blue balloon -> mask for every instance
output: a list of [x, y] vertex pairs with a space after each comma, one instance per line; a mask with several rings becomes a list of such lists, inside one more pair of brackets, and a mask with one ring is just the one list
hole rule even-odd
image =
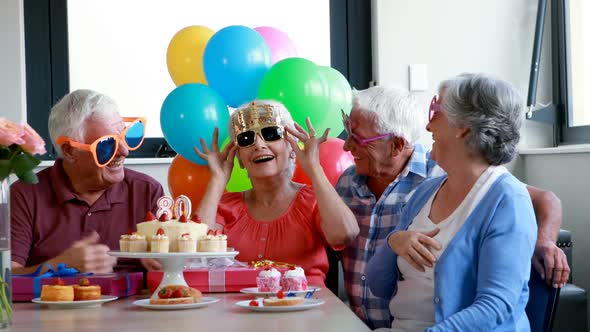
[[161, 108], [160, 119], [161, 128], [168, 143], [175, 151], [185, 158], [200, 165], [204, 165], [208, 163], [199, 157], [194, 150], [194, 146], [201, 148], [199, 139], [203, 138], [210, 148], [214, 127], [219, 127], [219, 142], [223, 142], [228, 136], [229, 112], [227, 107], [221, 96], [208, 86], [196, 83], [189, 83], [177, 87], [166, 97]]
[[224, 99], [227, 104], [233, 107], [237, 107], [256, 98], [259, 86], [262, 79], [271, 66], [271, 54], [269, 46], [261, 35], [253, 29], [243, 26], [236, 25], [223, 28], [213, 35], [206, 46], [203, 57], [204, 72], [209, 86], [217, 91]]

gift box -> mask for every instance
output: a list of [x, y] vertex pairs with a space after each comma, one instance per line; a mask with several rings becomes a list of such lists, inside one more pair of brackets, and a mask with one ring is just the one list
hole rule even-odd
[[[230, 266], [219, 268], [206, 268], [186, 269], [182, 272], [188, 285], [205, 293], [222, 292], [238, 292], [244, 288], [256, 287], [256, 277], [260, 274], [261, 268], [245, 267], [234, 267]], [[155, 291], [163, 278], [163, 271], [152, 271], [147, 273], [147, 285], [151, 293]], [[281, 273], [288, 269], [285, 268], [277, 268]]]
[[[92, 285], [97, 285], [101, 286], [101, 293], [104, 295], [111, 295], [119, 297], [124, 297], [134, 295], [141, 292], [143, 284], [143, 272], [132, 272], [128, 273], [122, 272], [117, 273], [99, 274], [82, 274], [78, 273], [67, 276], [59, 276], [63, 280], [65, 285], [78, 285], [80, 278], [87, 278]], [[47, 276], [46, 274], [38, 276], [26, 275], [12, 275], [12, 299], [16, 302], [22, 301], [23, 302], [30, 301], [34, 298], [39, 297], [42, 285], [52, 285], [58, 276]]]

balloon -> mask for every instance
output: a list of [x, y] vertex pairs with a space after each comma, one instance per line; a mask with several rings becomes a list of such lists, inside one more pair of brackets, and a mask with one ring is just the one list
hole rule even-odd
[[223, 28], [213, 35], [205, 49], [203, 61], [205, 74], [209, 85], [221, 95], [229, 106], [236, 107], [255, 99], [260, 82], [271, 66], [271, 56], [269, 47], [261, 35], [248, 27], [235, 25]]
[[286, 33], [278, 29], [271, 27], [258, 27], [253, 29], [258, 32], [264, 38], [270, 49], [271, 55], [271, 65], [283, 59], [297, 56], [297, 52], [295, 46], [289, 37]]
[[193, 162], [202, 165], [206, 165], [206, 161], [202, 160], [194, 151], [194, 146], [200, 144], [199, 139], [203, 138], [210, 148], [214, 127], [219, 127], [219, 140], [224, 141], [228, 136], [229, 112], [223, 100], [214, 90], [207, 86], [195, 83], [189, 83], [177, 87], [168, 95], [163, 103], [160, 115], [160, 122], [163, 133], [169, 145], [179, 154]]
[[305, 127], [305, 118], [309, 116], [314, 127], [318, 133], [322, 133], [325, 128], [325, 119], [331, 106], [329, 95], [329, 90], [324, 76], [313, 62], [302, 58], [288, 58], [274, 64], [262, 80], [258, 94], [259, 99], [270, 99], [278, 101], [284, 104], [291, 114], [295, 122]]
[[198, 83], [207, 84], [203, 67], [203, 54], [206, 46], [210, 38], [214, 35], [214, 31], [204, 26], [188, 26], [177, 32], [173, 37], [168, 46], [167, 53], [167, 65], [169, 73], [176, 86], [188, 83]]
[[[328, 179], [334, 187], [340, 177], [347, 168], [354, 164], [354, 157], [347, 151], [343, 150], [344, 141], [338, 138], [328, 138], [327, 141], [320, 145], [319, 153], [320, 163]], [[295, 172], [292, 180], [300, 183], [311, 184], [311, 181], [298, 162], [297, 161]]]
[[168, 172], [168, 185], [171, 195], [175, 198], [181, 195], [186, 195], [191, 200], [193, 209], [194, 211], [205, 194], [207, 187], [207, 185], [211, 177], [211, 174], [206, 166], [195, 164], [179, 155], [178, 155], [173, 159]]
[[342, 122], [341, 111], [342, 109], [347, 114], [349, 114], [352, 107], [352, 90], [349, 83], [343, 75], [338, 71], [330, 67], [322, 66], [317, 66], [326, 79], [329, 88], [331, 108], [327, 110], [328, 116], [326, 119], [325, 126], [331, 128], [329, 136], [332, 137], [336, 137], [344, 131], [344, 126]]

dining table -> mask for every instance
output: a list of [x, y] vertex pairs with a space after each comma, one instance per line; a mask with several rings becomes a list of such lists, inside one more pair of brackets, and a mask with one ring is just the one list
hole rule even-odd
[[129, 331], [174, 331], [178, 332], [199, 331], [221, 332], [226, 331], [258, 331], [307, 332], [320, 331], [357, 332], [371, 331], [343, 302], [328, 289], [322, 289], [314, 293], [314, 298], [326, 301], [322, 305], [304, 310], [283, 312], [258, 312], [236, 305], [237, 302], [254, 299], [254, 295], [239, 293], [207, 293], [203, 296], [216, 298], [220, 301], [199, 308], [176, 310], [156, 310], [143, 308], [133, 304], [138, 300], [149, 298], [149, 293], [123, 298], [94, 307], [63, 309], [36, 303], [15, 303], [12, 325], [9, 331], [57, 331], [61, 332], [78, 331], [122, 332]]

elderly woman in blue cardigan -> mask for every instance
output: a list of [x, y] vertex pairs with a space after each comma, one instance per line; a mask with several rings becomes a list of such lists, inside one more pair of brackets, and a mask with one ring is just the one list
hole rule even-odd
[[515, 157], [523, 108], [521, 95], [509, 83], [480, 74], [463, 74], [441, 84], [439, 88], [440, 99], [434, 97], [431, 103], [427, 128], [432, 134], [434, 141], [431, 156], [446, 171], [447, 175], [427, 181], [418, 187], [406, 206], [400, 223], [370, 261], [366, 272], [371, 291], [377, 296], [390, 300], [390, 310], [394, 318], [392, 331], [528, 331], [530, 326], [524, 309], [528, 300], [528, 282], [536, 237], [535, 214], [526, 187], [501, 166]]

